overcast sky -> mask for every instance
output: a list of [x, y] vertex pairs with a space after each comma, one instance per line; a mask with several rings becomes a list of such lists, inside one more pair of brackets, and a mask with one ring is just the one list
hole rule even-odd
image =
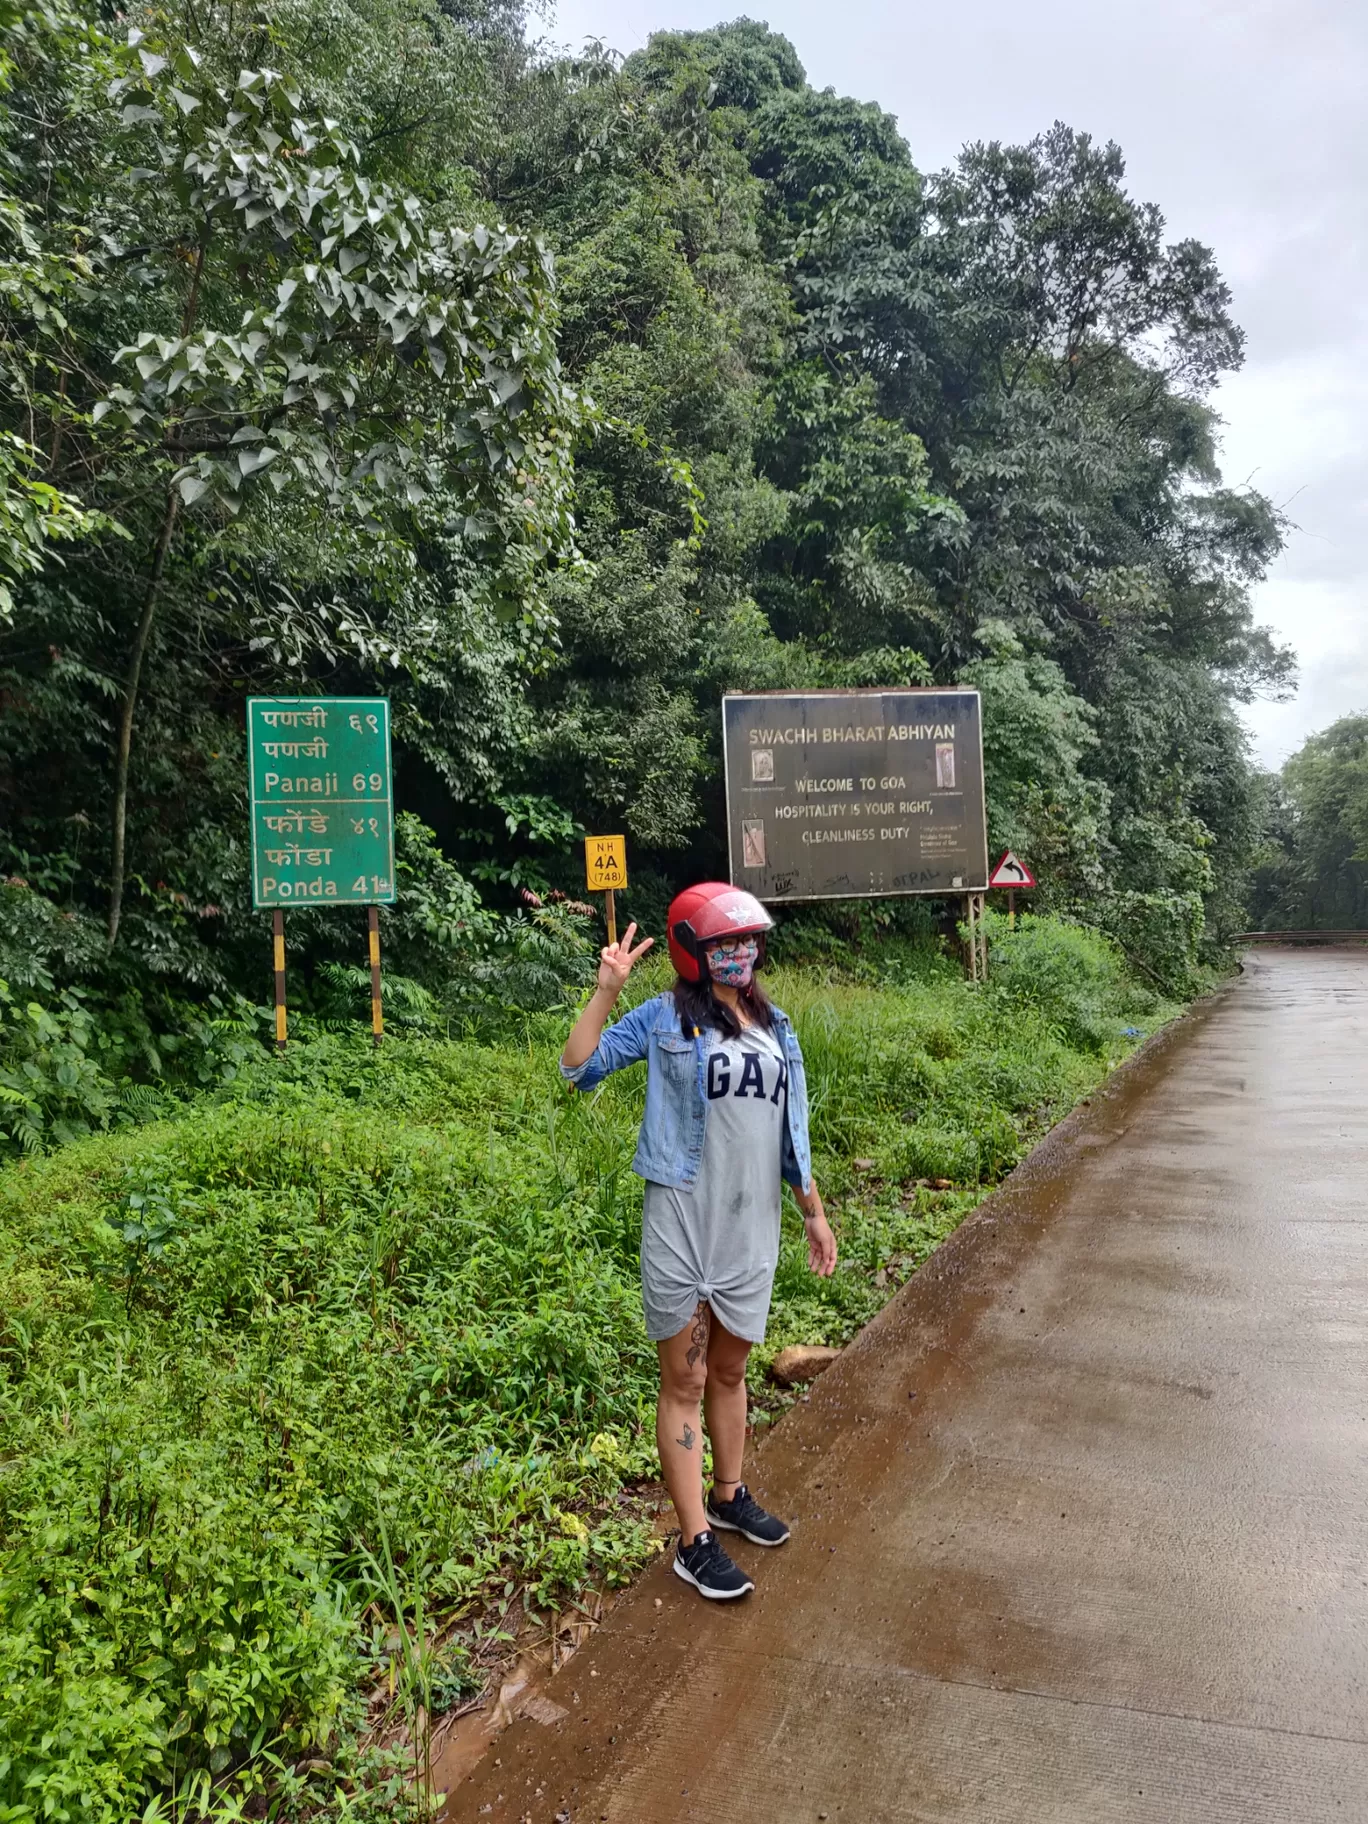
[[[1174, 239], [1194, 235], [1215, 247], [1248, 338], [1245, 368], [1220, 389], [1226, 476], [1268, 492], [1296, 521], [1285, 554], [1257, 595], [1258, 614], [1299, 653], [1302, 684], [1292, 704], [1254, 704], [1246, 714], [1258, 758], [1275, 767], [1311, 733], [1368, 701], [1368, 0], [972, 0], [936, 8], [893, 0], [753, 0], [750, 11], [793, 40], [812, 84], [877, 102], [896, 115], [919, 168], [936, 170], [972, 139], [1025, 140], [1057, 119], [1123, 146], [1133, 193], [1162, 206]], [[576, 47], [590, 35], [625, 53], [640, 47], [654, 29], [704, 28], [735, 14], [699, 0], [553, 0], [546, 27], [553, 40]]]

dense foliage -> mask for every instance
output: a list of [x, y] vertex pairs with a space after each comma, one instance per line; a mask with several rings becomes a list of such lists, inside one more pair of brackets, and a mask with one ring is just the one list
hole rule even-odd
[[[237, 1816], [250, 1795], [269, 1793], [273, 1816], [402, 1817], [403, 1787], [365, 1740], [384, 1736], [389, 1699], [429, 1718], [480, 1688], [505, 1648], [510, 1604], [560, 1608], [588, 1580], [619, 1582], [653, 1550], [649, 1511], [629, 1490], [653, 1469], [654, 1355], [644, 1335], [637, 1275], [641, 1189], [628, 1167], [644, 1087], [639, 1071], [614, 1078], [592, 1099], [563, 1092], [555, 1067], [564, 1018], [537, 1015], [501, 1044], [406, 1037], [377, 1057], [361, 1034], [312, 1030], [282, 1063], [254, 1052], [232, 1085], [167, 1121], [79, 1142], [9, 1168], [0, 1184], [0, 1816], [7, 1824]], [[1044, 919], [994, 929], [995, 985], [984, 995], [926, 949], [883, 944], [854, 980], [788, 970], [774, 984], [800, 1030], [813, 1091], [815, 1164], [841, 1237], [843, 1263], [831, 1281], [810, 1276], [797, 1212], [788, 1211], [769, 1335], [754, 1364], [753, 1417], [773, 1411], [762, 1367], [785, 1342], [844, 1341], [1018, 1158], [1163, 1012], [1098, 936]], [[644, 994], [665, 980], [657, 964], [633, 981]]]
[[[0, 143], [0, 866], [28, 896], [18, 953], [0, 959], [15, 1004], [68, 1024], [83, 1008], [148, 1088], [168, 1079], [170, 1044], [206, 1056], [214, 1025], [264, 997], [270, 952], [247, 892], [243, 699], [254, 690], [384, 691], [392, 701], [409, 896], [385, 933], [420, 992], [506, 953], [555, 968], [519, 888], [574, 890], [577, 828], [626, 827], [648, 916], [673, 880], [719, 868], [718, 696], [724, 687], [972, 681], [985, 695], [992, 840], [1022, 849], [1043, 880], [1041, 904], [1105, 929], [1159, 981], [1181, 991], [1235, 920], [1260, 808], [1231, 703], [1287, 684], [1288, 661], [1252, 623], [1246, 593], [1280, 543], [1268, 501], [1220, 482], [1209, 388], [1241, 358], [1227, 293], [1208, 249], [1166, 241], [1159, 212], [1128, 195], [1120, 152], [1057, 125], [1026, 146], [971, 145], [952, 170], [926, 176], [880, 108], [811, 88], [787, 41], [752, 22], [657, 38], [623, 64], [601, 52], [548, 61], [526, 42], [516, 7], [472, 0], [288, 0], [266, 13], [214, 5], [134, 10], [116, 34], [89, 0], [5, 0]], [[295, 991], [323, 1005], [333, 969], [359, 962], [359, 927], [292, 913]], [[32, 938], [46, 942], [43, 983], [19, 981]]]
[[1252, 884], [1251, 907], [1260, 929], [1313, 929], [1368, 930], [1368, 715], [1346, 716], [1310, 739], [1285, 764], [1280, 775], [1267, 780], [1268, 804], [1265, 838]]

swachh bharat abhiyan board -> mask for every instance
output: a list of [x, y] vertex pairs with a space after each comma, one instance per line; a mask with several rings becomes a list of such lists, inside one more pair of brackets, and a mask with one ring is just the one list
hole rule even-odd
[[253, 896], [255, 907], [393, 903], [395, 878], [389, 704], [387, 698], [273, 698], [248, 699], [247, 721], [252, 830]]
[[985, 891], [988, 878], [980, 697], [973, 689], [732, 694], [722, 697], [731, 880], [767, 902], [912, 894], [945, 895]]

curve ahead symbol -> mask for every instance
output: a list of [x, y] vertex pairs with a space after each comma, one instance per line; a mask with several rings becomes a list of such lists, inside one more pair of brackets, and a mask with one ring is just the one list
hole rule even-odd
[[1031, 871], [1010, 851], [1006, 851], [993, 871], [989, 883], [991, 888], [1002, 888], [1033, 887], [1036, 883]]

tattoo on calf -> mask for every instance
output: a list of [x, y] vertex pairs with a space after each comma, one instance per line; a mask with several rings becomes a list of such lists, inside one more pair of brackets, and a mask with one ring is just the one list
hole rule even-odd
[[705, 1363], [710, 1326], [710, 1309], [706, 1302], [701, 1302], [697, 1307], [690, 1335], [690, 1346], [687, 1352], [686, 1359], [690, 1367], [695, 1366], [701, 1358]]
[[675, 1441], [683, 1448], [692, 1451], [696, 1438], [696, 1434], [690, 1425], [686, 1422], [683, 1428], [683, 1436]]

